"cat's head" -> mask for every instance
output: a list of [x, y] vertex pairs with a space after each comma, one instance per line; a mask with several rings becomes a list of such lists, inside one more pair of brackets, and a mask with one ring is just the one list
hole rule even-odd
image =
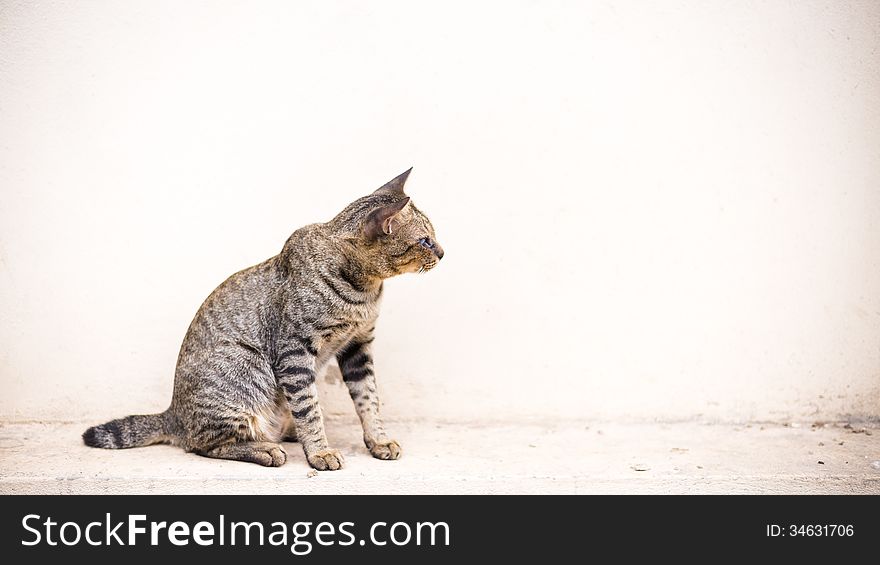
[[386, 278], [409, 272], [425, 272], [435, 267], [445, 254], [437, 240], [433, 227], [427, 216], [421, 212], [404, 192], [404, 185], [410, 173], [409, 169], [370, 194], [350, 204], [334, 221], [347, 227], [348, 240], [356, 249], [360, 261], [366, 269], [382, 278]]

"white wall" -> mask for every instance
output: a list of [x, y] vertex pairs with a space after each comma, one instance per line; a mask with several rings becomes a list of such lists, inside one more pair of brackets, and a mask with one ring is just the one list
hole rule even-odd
[[[387, 412], [394, 416], [488, 419], [519, 417], [811, 419], [880, 416], [880, 3], [876, 2], [485, 2], [433, 3], [3, 2], [0, 18], [0, 417], [98, 420], [167, 406], [177, 349], [191, 317], [205, 296], [230, 273], [277, 253], [290, 231], [305, 223], [329, 219], [345, 204], [414, 164], [408, 192], [432, 218], [448, 256], [431, 274], [390, 281], [379, 329], [377, 364]], [[325, 384], [332, 411], [347, 410], [340, 385]]]

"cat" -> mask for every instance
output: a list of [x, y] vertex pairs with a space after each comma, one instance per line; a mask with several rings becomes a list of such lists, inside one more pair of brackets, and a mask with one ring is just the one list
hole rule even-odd
[[309, 464], [317, 470], [337, 470], [344, 466], [343, 454], [328, 445], [315, 383], [316, 376], [335, 356], [361, 422], [366, 448], [377, 459], [396, 460], [402, 455], [400, 444], [387, 435], [380, 414], [371, 348], [385, 279], [404, 273], [430, 271], [445, 254], [437, 242], [432, 224], [403, 191], [411, 168], [373, 192], [354, 201], [328, 223], [310, 224], [293, 232], [278, 255], [229, 277], [206, 299], [194, 317], [180, 348], [170, 408], [161, 414], [129, 416], [87, 429], [82, 436], [87, 446], [114, 449], [169, 443], [205, 457], [246, 461], [277, 468], [288, 460], [280, 441], [299, 441]]

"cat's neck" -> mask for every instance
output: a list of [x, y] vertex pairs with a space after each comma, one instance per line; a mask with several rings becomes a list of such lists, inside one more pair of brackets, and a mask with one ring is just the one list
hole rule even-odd
[[[380, 273], [376, 273], [369, 262], [364, 260], [363, 252], [351, 241], [349, 234], [336, 232], [327, 224], [313, 224], [296, 230], [288, 239], [278, 258], [278, 263], [285, 275], [297, 262], [310, 262], [320, 256], [322, 263], [321, 270], [349, 285], [357, 292], [369, 294], [377, 294], [381, 288], [383, 279]], [[293, 272], [299, 271], [294, 267]]]
[[381, 288], [382, 284], [382, 279], [367, 272], [355, 259], [348, 258], [339, 264], [339, 278], [348, 284], [356, 291], [369, 294], [377, 294]]

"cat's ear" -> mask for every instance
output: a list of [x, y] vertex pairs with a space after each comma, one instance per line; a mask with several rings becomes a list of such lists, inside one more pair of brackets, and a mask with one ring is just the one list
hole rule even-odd
[[375, 191], [377, 193], [389, 193], [404, 196], [404, 185], [413, 167], [410, 168], [387, 183]]
[[366, 238], [372, 240], [384, 235], [393, 234], [398, 228], [400, 223], [397, 216], [410, 200], [409, 196], [398, 201], [378, 208], [368, 214], [363, 225], [363, 232]]

